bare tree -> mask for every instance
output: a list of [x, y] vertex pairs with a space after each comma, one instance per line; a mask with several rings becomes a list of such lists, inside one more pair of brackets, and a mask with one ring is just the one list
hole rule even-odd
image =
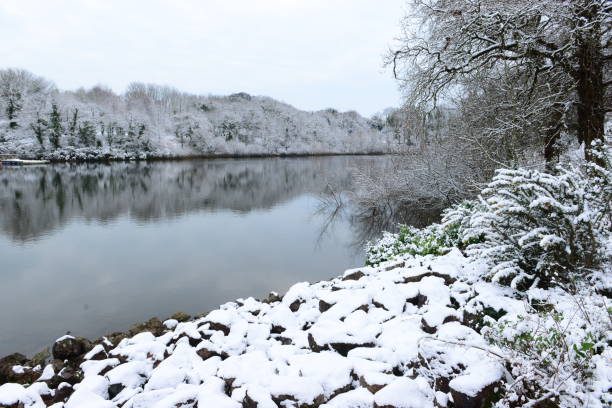
[[[520, 103], [513, 106], [515, 118], [531, 114], [536, 117], [530, 110], [539, 109], [548, 119], [544, 121], [552, 137], [556, 139], [555, 122], [560, 121], [568, 106], [576, 109], [576, 135], [579, 142], [585, 145], [585, 159], [591, 160], [589, 148], [592, 141], [603, 138], [605, 113], [611, 110], [605, 94], [610, 83], [605, 77], [606, 68], [612, 57], [609, 53], [612, 4], [611, 0], [412, 0], [412, 12], [402, 21], [401, 46], [389, 53], [387, 60], [407, 93], [410, 102], [424, 104], [435, 103], [442, 98], [450, 98], [466, 93], [466, 86], [477, 81], [498, 81], [502, 77], [513, 78], [514, 91]], [[541, 87], [553, 82], [559, 86], [546, 92]], [[483, 104], [480, 109], [486, 110], [490, 108]]]

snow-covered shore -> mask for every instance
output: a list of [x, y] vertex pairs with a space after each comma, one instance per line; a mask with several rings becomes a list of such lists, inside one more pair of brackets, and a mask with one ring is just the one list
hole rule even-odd
[[[312, 284], [297, 283], [282, 297], [274, 294], [262, 301], [250, 298], [227, 303], [203, 317], [188, 321], [166, 320], [161, 327], [118, 340], [106, 339], [90, 348], [69, 335], [59, 339], [53, 349], [56, 358], [43, 367], [11, 366], [15, 382], [35, 381], [29, 386], [10, 382], [0, 386], [0, 405], [12, 407], [213, 407], [317, 407], [334, 408], [467, 407], [478, 406], [494, 397], [501, 381], [512, 379], [502, 350], [489, 344], [473, 327], [490, 319], [483, 310], [502, 311], [507, 322], [527, 314], [528, 304], [511, 289], [480, 280], [482, 265], [469, 261], [456, 249], [443, 256], [411, 257], [346, 271], [342, 277]], [[592, 406], [602, 406], [603, 396], [612, 385], [611, 352], [607, 350], [593, 357], [596, 369], [593, 374], [592, 394], [585, 396]], [[569, 295], [537, 289], [532, 294], [570, 312], [574, 304]], [[591, 298], [595, 302], [605, 302], [604, 296]]]

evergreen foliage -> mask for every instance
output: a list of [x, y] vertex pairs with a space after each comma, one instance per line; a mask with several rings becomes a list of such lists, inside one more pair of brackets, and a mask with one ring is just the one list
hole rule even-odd
[[58, 106], [56, 103], [52, 103], [52, 109], [49, 115], [49, 139], [54, 149], [60, 148], [60, 142], [63, 131], [62, 121]]
[[565, 285], [600, 265], [605, 259], [604, 250], [610, 227], [611, 174], [610, 159], [610, 146], [598, 141], [590, 149], [605, 164], [587, 163], [581, 168], [559, 168], [557, 176], [533, 170], [499, 170], [493, 180], [481, 194], [486, 208], [470, 217], [470, 227], [463, 232], [463, 242], [484, 235], [484, 241], [469, 245], [466, 251], [469, 256], [486, 261], [490, 267], [489, 277], [494, 281], [509, 285], [514, 288], [523, 288], [533, 284], [537, 286]]

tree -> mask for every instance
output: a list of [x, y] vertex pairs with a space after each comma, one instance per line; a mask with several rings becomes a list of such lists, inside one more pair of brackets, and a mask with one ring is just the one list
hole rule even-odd
[[44, 137], [46, 133], [48, 126], [48, 122], [40, 117], [38, 112], [36, 113], [37, 118], [35, 122], [30, 124], [30, 126], [35, 135], [37, 140], [42, 147], [44, 147]]
[[[504, 78], [513, 78], [512, 89], [519, 101], [512, 107], [513, 118], [532, 117], [549, 131], [554, 140], [559, 135], [554, 126], [568, 106], [576, 109], [575, 131], [578, 141], [585, 144], [585, 159], [591, 160], [590, 146], [595, 139], [603, 140], [605, 113], [611, 110], [606, 95], [609, 83], [604, 75], [611, 57], [609, 53], [612, 6], [610, 0], [412, 0], [412, 13], [404, 19], [400, 48], [390, 51], [387, 60], [412, 102], [422, 104], [436, 104], [439, 99], [465, 94], [476, 81], [492, 83]], [[410, 32], [416, 18], [420, 32]], [[482, 104], [481, 109], [489, 112], [489, 106]], [[547, 153], [552, 154], [553, 142]], [[546, 84], [556, 84], [551, 89]]]
[[92, 146], [95, 141], [96, 131], [94, 126], [92, 122], [88, 120], [84, 120], [78, 127], [78, 136], [80, 144], [84, 146]]
[[52, 109], [49, 115], [49, 139], [53, 147], [56, 149], [60, 147], [60, 141], [63, 130], [63, 127], [61, 121], [61, 115], [57, 105], [54, 101], [52, 104]]
[[3, 105], [5, 114], [9, 122], [9, 129], [17, 129], [19, 126], [19, 116], [23, 113], [25, 105], [39, 105], [43, 104], [46, 98], [54, 89], [53, 84], [46, 80], [36, 76], [27, 71], [19, 69], [6, 69], [0, 71], [0, 105]]
[[71, 116], [68, 122], [68, 133], [70, 136], [71, 144], [74, 144], [77, 133], [78, 127], [78, 108], [74, 108]]

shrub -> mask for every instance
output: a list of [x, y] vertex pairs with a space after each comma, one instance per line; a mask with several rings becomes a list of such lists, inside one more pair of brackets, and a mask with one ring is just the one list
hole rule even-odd
[[596, 144], [593, 149], [604, 164], [587, 163], [582, 169], [559, 169], [558, 176], [533, 170], [498, 170], [492, 182], [482, 192], [483, 208], [469, 218], [469, 227], [463, 229], [461, 241], [468, 242], [467, 253], [470, 257], [485, 261], [490, 267], [489, 278], [496, 282], [523, 289], [528, 285], [534, 284], [544, 287], [572, 282], [578, 275], [583, 275], [603, 262], [605, 241], [610, 227], [611, 174], [609, 145]]
[[512, 317], [512, 321], [503, 319], [484, 328], [482, 332], [489, 343], [499, 348], [506, 358], [507, 368], [513, 380], [503, 384], [501, 392], [504, 396], [495, 406], [500, 407], [516, 407], [539, 406], [545, 407], [604, 406], [612, 402], [610, 395], [595, 389], [592, 379], [594, 373], [599, 367], [607, 365], [609, 354], [607, 347], [607, 338], [610, 328], [610, 310], [606, 310], [603, 302], [592, 302], [593, 297], [585, 297], [578, 300], [583, 305], [583, 310], [566, 310], [564, 314], [554, 309], [549, 312], [537, 312], [532, 308], [526, 316]]
[[468, 244], [479, 242], [479, 238], [470, 238], [463, 242], [465, 231], [469, 226], [470, 216], [484, 207], [480, 203], [473, 201], [463, 201], [444, 211], [441, 224], [433, 224], [422, 229], [400, 224], [398, 233], [385, 232], [382, 239], [375, 243], [369, 243], [366, 247], [366, 264], [375, 265], [385, 261], [394, 259], [402, 255], [443, 255], [449, 252], [451, 248], [456, 247], [463, 250]]
[[375, 265], [385, 261], [396, 259], [397, 257], [406, 254], [413, 255], [442, 255], [447, 253], [450, 249], [446, 244], [447, 240], [444, 232], [439, 224], [433, 224], [425, 228], [420, 229], [410, 226], [400, 224], [398, 233], [393, 233], [385, 232], [381, 240], [375, 243], [368, 243], [366, 247], [366, 265]]

